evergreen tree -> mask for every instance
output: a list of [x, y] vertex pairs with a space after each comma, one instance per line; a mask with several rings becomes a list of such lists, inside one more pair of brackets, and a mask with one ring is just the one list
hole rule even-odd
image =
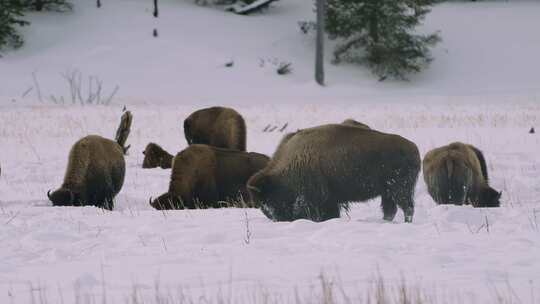
[[0, 50], [1, 50], [7, 47], [16, 48], [23, 46], [24, 41], [20, 35], [17, 31], [18, 27], [27, 25], [30, 23], [22, 19], [24, 7], [24, 4], [22, 0], [0, 0]]
[[343, 40], [334, 50], [335, 63], [343, 59], [361, 63], [366, 65], [382, 80], [391, 77], [405, 80], [407, 74], [419, 71], [432, 61], [429, 48], [441, 40], [437, 33], [425, 35], [414, 34], [413, 30], [424, 18], [429, 11], [433, 0], [327, 0], [326, 29], [331, 39], [339, 38]]
[[45, 10], [62, 12], [71, 11], [73, 7], [71, 3], [67, 0], [23, 0], [24, 3], [27, 10], [41, 11]]

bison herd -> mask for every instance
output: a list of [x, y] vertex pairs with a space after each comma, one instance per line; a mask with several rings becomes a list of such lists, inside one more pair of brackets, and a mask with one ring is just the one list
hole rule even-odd
[[[215, 208], [227, 206], [258, 207], [267, 217], [275, 221], [290, 221], [298, 219], [321, 221], [339, 217], [341, 210], [347, 210], [350, 202], [363, 201], [380, 196], [384, 220], [392, 221], [399, 207], [403, 211], [405, 222], [411, 222], [414, 214], [414, 191], [421, 166], [428, 192], [437, 204], [471, 204], [475, 207], [498, 207], [501, 194], [489, 186], [486, 162], [481, 151], [474, 146], [457, 142], [431, 150], [425, 156], [422, 163], [417, 146], [412, 142], [398, 135], [380, 132], [350, 118], [340, 123], [323, 125], [299, 130], [284, 136], [271, 158], [260, 153], [246, 152], [246, 125], [241, 115], [231, 108], [212, 107], [193, 112], [184, 122], [184, 133], [189, 147], [173, 156], [156, 144], [150, 142], [144, 150], [143, 168], [172, 168], [168, 191], [154, 199], [150, 198], [149, 204], [156, 209]], [[92, 205], [113, 210], [114, 198], [122, 188], [125, 174], [125, 155], [129, 147], [124, 146], [130, 130], [132, 117], [129, 111], [123, 114], [115, 141], [94, 135], [86, 136], [75, 143], [71, 149], [63, 185], [47, 195], [54, 206], [77, 206]]]

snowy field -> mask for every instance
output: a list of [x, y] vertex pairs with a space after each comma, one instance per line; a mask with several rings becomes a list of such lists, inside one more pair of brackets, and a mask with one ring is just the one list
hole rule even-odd
[[[540, 36], [531, 34], [540, 26], [539, 1], [453, 2], [436, 6], [424, 26], [426, 31], [440, 30], [444, 42], [434, 50], [435, 61], [429, 69], [407, 82], [378, 82], [364, 68], [350, 65], [327, 66], [328, 87], [321, 89], [312, 82], [313, 36], [300, 34], [295, 22], [312, 19], [312, 2], [297, 0], [278, 1], [262, 15], [236, 16], [214, 7], [200, 7], [187, 0], [163, 1], [160, 19], [151, 19], [150, 1], [128, 0], [108, 1], [97, 11], [92, 2], [79, 0], [72, 14], [31, 15], [32, 26], [23, 30], [27, 46], [0, 59], [0, 303], [360, 303], [368, 297], [375, 297], [383, 280], [388, 294], [397, 296], [403, 286], [411, 293], [422, 292], [426, 303], [540, 303], [540, 138], [527, 132], [533, 126], [540, 132]], [[285, 132], [352, 117], [380, 131], [400, 134], [416, 143], [422, 156], [431, 149], [457, 140], [474, 144], [485, 153], [492, 187], [503, 191], [501, 209], [476, 209], [466, 206], [437, 206], [429, 196], [421, 175], [416, 188], [416, 210], [413, 224], [404, 224], [401, 210], [392, 223], [383, 222], [379, 199], [357, 204], [343, 217], [318, 224], [304, 220], [274, 224], [257, 209], [154, 211], [147, 201], [167, 190], [170, 170], [141, 168], [144, 148], [152, 140], [173, 154], [185, 148], [182, 120], [194, 110], [208, 105], [232, 105], [245, 117], [248, 129], [248, 150], [271, 155], [284, 132], [263, 132], [266, 126], [287, 126]], [[45, 192], [61, 185], [71, 145], [81, 137], [93, 133], [113, 138], [124, 104], [134, 113], [126, 180], [112, 213], [91, 207], [51, 207]], [[65, 80], [60, 74], [73, 69], [102, 78], [107, 94], [117, 85], [121, 88], [109, 106], [72, 105]], [[275, 63], [292, 61], [294, 72], [284, 77], [275, 74]], [[55, 105], [49, 95], [64, 96], [66, 105]], [[41, 94], [40, 99], [31, 73], [35, 73]], [[152, 28], [159, 28], [160, 38], [151, 37]], [[233, 59], [233, 68], [222, 66]]]

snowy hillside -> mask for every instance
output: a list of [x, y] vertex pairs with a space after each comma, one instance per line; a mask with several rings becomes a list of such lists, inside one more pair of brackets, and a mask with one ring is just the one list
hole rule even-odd
[[[327, 64], [328, 87], [320, 88], [313, 83], [313, 37], [299, 32], [296, 21], [313, 19], [311, 1], [283, 0], [274, 3], [263, 15], [239, 16], [211, 7], [199, 7], [188, 0], [162, 1], [160, 19], [151, 18], [151, 1], [129, 0], [106, 1], [98, 11], [93, 2], [79, 0], [72, 14], [32, 14], [32, 26], [23, 30], [27, 41], [26, 47], [0, 58], [0, 261], [0, 303], [324, 303], [330, 289], [335, 303], [355, 303], [377, 294], [377, 277], [383, 277], [388, 294], [397, 295], [404, 283], [410, 292], [421, 292], [432, 303], [540, 303], [540, 138], [527, 132], [532, 127], [540, 128], [540, 37], [532, 34], [540, 26], [539, 1], [453, 2], [437, 5], [425, 23], [425, 31], [441, 30], [443, 41], [434, 51], [435, 60], [429, 69], [405, 82], [378, 82], [364, 67]], [[284, 132], [263, 132], [266, 126], [287, 126], [285, 132], [353, 117], [380, 131], [400, 134], [416, 143], [422, 155], [432, 148], [458, 140], [475, 144], [486, 154], [492, 187], [503, 192], [501, 208], [487, 210], [455, 206], [437, 206], [428, 194], [421, 175], [416, 188], [416, 211], [413, 224], [404, 224], [401, 210], [393, 223], [383, 222], [379, 199], [357, 204], [343, 218], [317, 223], [301, 220], [289, 223], [273, 223], [257, 209], [222, 209], [159, 212], [150, 208], [147, 200], [166, 191], [170, 170], [141, 168], [145, 144], [153, 140], [172, 153], [186, 148], [181, 121], [195, 110], [208, 105], [232, 105], [245, 117], [248, 129], [248, 150], [271, 155]], [[124, 104], [134, 115], [125, 183], [112, 213], [90, 207], [52, 208], [45, 192], [61, 184], [70, 147], [77, 139], [90, 133], [113, 137]], [[120, 89], [109, 106], [72, 106], [66, 80], [60, 74], [75, 70], [101, 78], [107, 96], [117, 84]], [[279, 62], [292, 62], [294, 71], [282, 77], [274, 72]], [[56, 105], [49, 96], [64, 97], [67, 105]], [[32, 76], [33, 72], [40, 87], [41, 102]], [[152, 38], [152, 29], [158, 28], [159, 38]], [[233, 60], [232, 68], [223, 66]]]

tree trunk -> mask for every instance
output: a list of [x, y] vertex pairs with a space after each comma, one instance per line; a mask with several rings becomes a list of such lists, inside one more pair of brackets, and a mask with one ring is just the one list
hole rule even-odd
[[156, 19], [157, 18], [159, 14], [158, 9], [158, 0], [154, 0], [154, 10], [153, 15]]
[[316, 51], [315, 74], [315, 79], [320, 86], [324, 85], [324, 30], [325, 8], [325, 0], [317, 0], [317, 20]]
[[38, 11], [42, 11], [44, 6], [44, 4], [43, 0], [37, 0], [34, 2], [35, 10]]

